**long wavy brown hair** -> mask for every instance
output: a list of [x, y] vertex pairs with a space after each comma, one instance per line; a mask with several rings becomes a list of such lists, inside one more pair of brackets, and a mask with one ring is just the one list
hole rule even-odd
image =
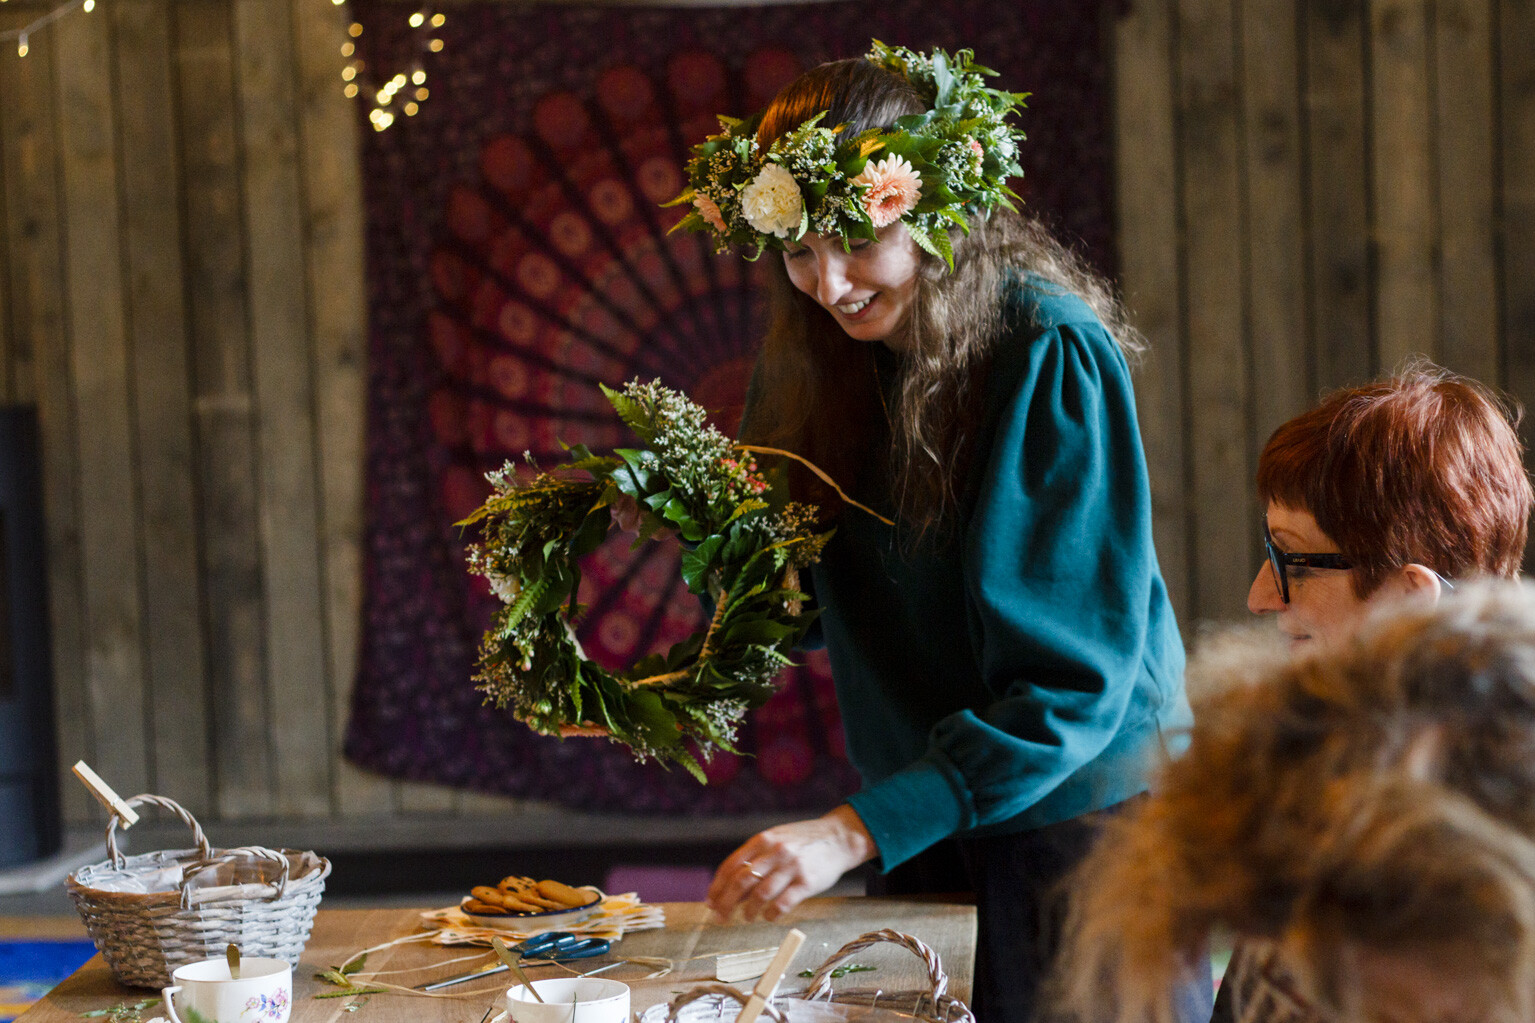
[[1535, 591], [1516, 582], [1469, 582], [1437, 606], [1414, 600], [1392, 605], [1345, 647], [1294, 662], [1265, 651], [1243, 657], [1241, 644], [1223, 646], [1228, 664], [1202, 667], [1225, 676], [1230, 686], [1198, 702], [1190, 750], [1163, 768], [1149, 799], [1109, 825], [1075, 878], [1059, 987], [1073, 1017], [1098, 1023], [1168, 1023], [1175, 1018], [1167, 997], [1212, 936], [1222, 931], [1260, 942], [1323, 1018], [1366, 1020], [1377, 996], [1360, 964], [1387, 961], [1458, 989], [1479, 1003], [1470, 1018], [1523, 1023], [1535, 1008]]
[[[954, 230], [955, 268], [950, 273], [941, 261], [925, 254], [905, 329], [911, 343], [882, 380], [875, 346], [850, 339], [824, 309], [790, 283], [780, 258], [769, 258], [769, 325], [755, 373], [742, 435], [744, 441], [796, 451], [826, 469], [840, 483], [854, 483], [867, 465], [884, 472], [899, 520], [908, 536], [941, 535], [957, 513], [980, 414], [982, 386], [994, 349], [1011, 328], [1004, 287], [1010, 275], [1031, 274], [1086, 301], [1128, 355], [1145, 347], [1108, 284], [1034, 218], [1001, 208], [972, 218], [968, 236]], [[848, 135], [892, 124], [898, 117], [923, 111], [924, 103], [905, 80], [860, 58], [827, 63], [810, 70], [785, 87], [765, 110], [757, 136], [764, 147], [823, 110], [825, 125], [846, 125]], [[795, 474], [795, 490], [834, 510], [836, 500], [808, 474]]]

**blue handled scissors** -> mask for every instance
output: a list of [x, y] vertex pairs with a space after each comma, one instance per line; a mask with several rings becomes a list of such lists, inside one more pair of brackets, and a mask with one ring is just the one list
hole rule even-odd
[[526, 959], [557, 961], [586, 958], [602, 954], [610, 950], [610, 941], [592, 937], [581, 938], [567, 931], [552, 931], [536, 935], [510, 948]]
[[[551, 931], [536, 935], [510, 947], [510, 951], [517, 953], [522, 959], [555, 962], [593, 957], [608, 952], [612, 946], [608, 940], [590, 937], [579, 937], [567, 931]], [[417, 990], [433, 991], [478, 978], [489, 976], [509, 970], [506, 964], [500, 963], [491, 967], [418, 986]]]

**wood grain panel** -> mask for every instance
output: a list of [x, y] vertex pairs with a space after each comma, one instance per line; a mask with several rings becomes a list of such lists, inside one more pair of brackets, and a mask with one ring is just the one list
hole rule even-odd
[[197, 559], [198, 539], [180, 215], [180, 175], [173, 95], [169, 8], [159, 0], [117, 0], [107, 9], [115, 27], [117, 65], [120, 77], [134, 85], [117, 93], [121, 125], [124, 258], [129, 285], [132, 391], [136, 416], [137, 466], [144, 557], [145, 681], [150, 709], [149, 748], [153, 791], [170, 796], [197, 815], [212, 811], [211, 779], [205, 766], [210, 752]]
[[1416, 353], [1438, 358], [1439, 301], [1434, 259], [1438, 233], [1432, 128], [1434, 121], [1429, 76], [1427, 0], [1370, 0], [1370, 134], [1376, 273], [1376, 331], [1379, 371], [1388, 372]]
[[396, 812], [405, 815], [431, 814], [442, 815], [452, 815], [458, 811], [460, 793], [445, 786], [427, 783], [401, 782], [395, 786]]
[[1172, 13], [1166, 0], [1140, 0], [1117, 21], [1113, 38], [1115, 75], [1116, 199], [1117, 232], [1124, 299], [1151, 346], [1136, 370], [1137, 407], [1150, 475], [1157, 554], [1179, 620], [1187, 620], [1192, 583], [1189, 547], [1190, 514], [1187, 500], [1184, 413], [1184, 359], [1179, 279], [1178, 187], [1171, 42]]
[[[1529, 407], [1535, 404], [1535, 0], [1501, 0], [1498, 13], [1498, 68], [1501, 156], [1503, 252], [1503, 352], [1507, 387]], [[1528, 414], [1520, 426], [1527, 447], [1535, 440], [1535, 425]], [[1532, 564], [1527, 555], [1526, 569]]]
[[176, 7], [177, 88], [185, 194], [186, 286], [193, 353], [194, 406], [201, 508], [204, 642], [207, 648], [217, 806], [221, 816], [236, 818], [269, 814], [275, 805], [269, 740], [263, 583], [259, 539], [256, 444], [250, 360], [249, 312], [245, 287], [244, 234], [230, 7], [221, 0], [185, 0]]
[[[7, 233], [0, 235], [0, 400], [8, 403], [16, 401], [16, 370], [13, 364], [16, 357], [18, 331], [12, 326], [10, 290], [12, 273]], [[0, 211], [7, 209], [6, 194], [7, 161], [0, 151]], [[0, 11], [0, 32], [7, 30], [18, 20], [15, 14]], [[0, 140], [6, 139], [8, 111], [0, 104]]]
[[1441, 254], [1439, 352], [1445, 365], [1494, 385], [1500, 382], [1495, 150], [1495, 74], [1492, 17], [1495, 0], [1436, 0], [1433, 34], [1438, 192]]
[[1249, 461], [1254, 467], [1264, 442], [1276, 427], [1308, 406], [1312, 398], [1312, 344], [1307, 332], [1308, 293], [1303, 233], [1295, 228], [1304, 221], [1303, 174], [1303, 137], [1299, 99], [1298, 18], [1292, 5], [1246, 3], [1241, 18], [1243, 64], [1244, 144], [1240, 157], [1245, 173], [1248, 220], [1247, 252], [1251, 363], [1253, 379]]
[[330, 748], [329, 700], [320, 575], [319, 526], [312, 357], [307, 314], [303, 203], [297, 163], [298, 115], [289, 0], [236, 0], [234, 14], [247, 246], [249, 299], [259, 458], [259, 518], [266, 585], [264, 613], [269, 696], [270, 743], [275, 769], [275, 810], [285, 816], [312, 817], [329, 813], [331, 757], [319, 754]]
[[68, 305], [81, 491], [79, 513], [85, 616], [84, 641], [87, 693], [97, 737], [92, 766], [119, 791], [138, 792], [148, 788], [147, 714], [143, 678], [139, 527], [135, 506], [126, 303], [121, 256], [119, 176], [109, 20], [101, 15], [64, 18], [55, 23], [60, 134], [59, 147], [65, 231], [65, 294]]
[[1236, 33], [1232, 0], [1178, 0], [1179, 144], [1183, 161], [1182, 200], [1186, 258], [1184, 269], [1185, 321], [1188, 343], [1188, 422], [1191, 433], [1189, 474], [1195, 538], [1193, 612], [1195, 618], [1234, 618], [1244, 613], [1247, 580], [1232, 567], [1252, 563], [1254, 535], [1248, 454], [1250, 391], [1243, 302], [1246, 248], [1239, 163], [1241, 153]]
[[[58, 119], [53, 88], [54, 49], [51, 36], [37, 44], [25, 60], [0, 60], [0, 95], [5, 97], [0, 134], [0, 156], [4, 161], [4, 227], [10, 259], [10, 307], [8, 348], [32, 364], [31, 374], [15, 379], [16, 397], [36, 402], [39, 412], [46, 525], [54, 699], [61, 777], [68, 778], [68, 766], [81, 757], [94, 759], [95, 748], [85, 684], [84, 597], [78, 514], [79, 473], [69, 341], [66, 329], [62, 256], [63, 213], [58, 176]], [[99, 820], [94, 800], [79, 785], [61, 785], [65, 820], [72, 822]], [[5, 12], [14, 23], [26, 12]]]
[[[357, 109], [341, 92], [341, 46], [347, 39], [344, 20], [330, 0], [294, 0], [293, 9], [300, 90], [299, 123], [305, 210], [309, 321], [313, 339], [320, 489], [319, 535], [332, 723], [331, 750], [340, 751], [356, 669], [362, 594], [362, 551], [364, 519], [363, 467], [365, 456], [366, 356], [362, 189], [358, 153]], [[348, 815], [365, 816], [387, 812], [393, 798], [390, 784], [347, 763], [336, 755], [333, 785], [338, 806]]]
[[1364, 20], [1362, 0], [1306, 0], [1301, 6], [1305, 77], [1304, 113], [1307, 137], [1308, 218], [1304, 231], [1309, 243], [1311, 311], [1310, 334], [1316, 339], [1313, 378], [1319, 392], [1369, 379], [1375, 366], [1370, 294], [1369, 205], [1365, 121]]

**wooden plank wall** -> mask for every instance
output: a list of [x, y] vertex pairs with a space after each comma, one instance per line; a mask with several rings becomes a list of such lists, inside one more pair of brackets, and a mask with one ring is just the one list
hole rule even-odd
[[[123, 790], [171, 793], [209, 822], [303, 822], [364, 844], [407, 832], [417, 843], [453, 833], [429, 823], [458, 815], [548, 830], [550, 816], [529, 805], [381, 781], [344, 766], [337, 754], [355, 656], [359, 607], [365, 340], [356, 114], [339, 92], [344, 16], [329, 0], [106, 0], [35, 35], [27, 58], [0, 52], [0, 400], [37, 404], [42, 423], [56, 696], [62, 764], [86, 757]], [[1122, 284], [1153, 347], [1137, 376], [1162, 560], [1183, 620], [1240, 618], [1258, 553], [1252, 467], [1267, 433], [1329, 388], [1369, 378], [1419, 351], [1535, 403], [1535, 0], [1135, 0], [1110, 5]], [[75, 784], [63, 785], [71, 822], [100, 819]], [[0, 5], [0, 32], [37, 16], [38, 3]]]
[[1114, 26], [1118, 207], [1122, 286], [1154, 349], [1140, 376], [1141, 413], [1152, 471], [1160, 555], [1183, 622], [1240, 618], [1260, 554], [1252, 479], [1258, 453], [1272, 429], [1331, 389], [1368, 380], [1419, 354], [1504, 389], [1528, 406], [1535, 403], [1535, 2], [1518, 0], [1134, 0]]
[[[308, 819], [391, 814], [399, 797], [392, 787], [347, 768], [335, 757], [355, 655], [358, 620], [365, 353], [361, 212], [354, 110], [340, 92], [346, 15], [326, 0], [111, 0], [35, 33], [28, 56], [0, 53], [0, 400], [37, 403], [41, 417], [61, 766], [84, 756], [121, 790], [169, 793], [206, 820]], [[70, 822], [100, 820], [78, 785], [63, 785]], [[37, 18], [41, 4], [0, 7], [0, 32]]]

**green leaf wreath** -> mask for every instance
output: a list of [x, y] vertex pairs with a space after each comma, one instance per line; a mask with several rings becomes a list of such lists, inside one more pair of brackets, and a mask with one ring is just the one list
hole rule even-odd
[[[604, 394], [644, 446], [601, 457], [578, 445], [566, 470], [520, 479], [515, 462], [487, 475], [495, 491], [461, 526], [478, 526], [480, 539], [469, 547], [470, 570], [485, 577], [502, 602], [480, 646], [478, 688], [492, 701], [544, 735], [596, 730], [630, 747], [640, 760], [680, 763], [702, 782], [705, 775], [686, 743], [691, 740], [706, 759], [717, 748], [731, 751], [744, 714], [772, 696], [775, 678], [814, 617], [797, 585], [798, 572], [816, 561], [830, 534], [815, 532], [815, 507], [788, 502], [782, 480], [758, 471], [751, 449], [734, 444], [706, 422], [706, 412], [677, 391], [634, 381], [618, 392], [603, 386]], [[615, 503], [637, 504], [640, 520], [638, 545], [669, 529], [683, 540], [682, 577], [690, 591], [714, 603], [709, 626], [665, 652], [650, 655], [615, 673], [585, 658], [573, 627], [584, 609], [576, 601], [581, 575], [580, 560], [608, 537]]]

